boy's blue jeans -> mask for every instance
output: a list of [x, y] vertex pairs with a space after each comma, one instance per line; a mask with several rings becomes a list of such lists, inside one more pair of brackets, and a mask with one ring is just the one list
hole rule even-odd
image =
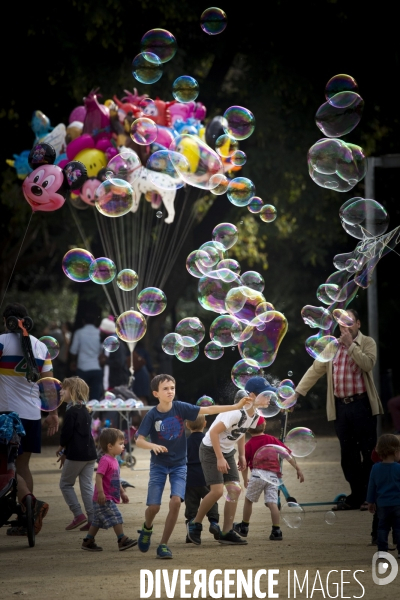
[[393, 528], [393, 536], [396, 541], [398, 550], [400, 553], [400, 504], [396, 506], [378, 506], [377, 511], [379, 522], [378, 521], [377, 539], [378, 551], [383, 551], [387, 552], [388, 548], [388, 538], [390, 529]]
[[161, 501], [167, 478], [169, 475], [170, 487], [170, 497], [177, 496], [183, 501], [185, 496], [187, 465], [173, 466], [166, 466], [150, 462], [150, 472], [148, 490], [146, 505], [161, 505]]

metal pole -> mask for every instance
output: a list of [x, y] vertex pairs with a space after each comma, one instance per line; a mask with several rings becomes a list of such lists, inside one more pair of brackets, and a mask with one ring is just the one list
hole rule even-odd
[[[368, 317], [368, 333], [375, 341], [377, 345], [377, 359], [373, 371], [373, 375], [375, 386], [380, 396], [380, 373], [379, 350], [379, 337], [378, 304], [377, 271], [377, 265], [373, 272], [371, 281], [367, 289]], [[375, 167], [379, 165], [381, 161], [380, 158], [374, 157], [367, 158], [367, 171], [365, 179], [365, 198], [375, 200]], [[377, 416], [377, 435], [380, 436], [382, 431], [382, 422], [381, 415]], [[367, 230], [371, 230], [367, 222]]]

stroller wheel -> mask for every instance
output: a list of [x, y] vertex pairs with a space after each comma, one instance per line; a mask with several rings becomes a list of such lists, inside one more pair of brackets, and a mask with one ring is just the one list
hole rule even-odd
[[135, 456], [131, 453], [132, 454], [126, 454], [125, 459], [126, 465], [130, 467], [134, 467], [137, 461]]
[[26, 509], [26, 521], [27, 535], [30, 548], [35, 546], [35, 538], [34, 521], [32, 501], [32, 496], [28, 495], [25, 499]]

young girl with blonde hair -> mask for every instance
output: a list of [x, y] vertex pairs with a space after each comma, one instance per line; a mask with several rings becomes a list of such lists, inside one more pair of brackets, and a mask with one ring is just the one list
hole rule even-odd
[[[63, 422], [60, 439], [60, 446], [57, 451], [58, 461], [62, 469], [60, 481], [60, 488], [64, 498], [74, 517], [72, 521], [66, 526], [66, 530], [72, 530], [80, 526], [80, 531], [88, 531], [93, 517], [93, 476], [97, 455], [95, 444], [91, 430], [91, 415], [86, 406], [89, 396], [89, 388], [85, 381], [78, 377], [71, 377], [63, 379], [61, 394], [63, 402], [67, 403], [67, 408]], [[74, 486], [78, 477], [82, 500], [86, 511], [86, 516], [82, 511]]]

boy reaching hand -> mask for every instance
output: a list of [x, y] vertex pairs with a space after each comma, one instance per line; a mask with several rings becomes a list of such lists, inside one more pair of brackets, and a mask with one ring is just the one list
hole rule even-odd
[[[163, 491], [168, 477], [170, 482], [170, 496], [169, 509], [160, 543], [157, 548], [156, 558], [171, 559], [172, 553], [167, 544], [177, 521], [181, 504], [185, 497], [187, 464], [186, 449], [185, 420], [194, 421], [200, 413], [212, 415], [237, 410], [250, 400], [244, 396], [237, 405], [201, 407], [178, 401], [173, 402], [175, 395], [175, 379], [167, 374], [159, 374], [151, 380], [151, 388], [153, 395], [157, 398], [159, 403], [147, 413], [138, 430], [137, 446], [151, 451], [150, 471], [144, 524], [139, 533], [138, 547], [141, 552], [148, 552], [150, 545], [154, 519], [160, 509]], [[145, 439], [149, 436], [151, 441]]]

